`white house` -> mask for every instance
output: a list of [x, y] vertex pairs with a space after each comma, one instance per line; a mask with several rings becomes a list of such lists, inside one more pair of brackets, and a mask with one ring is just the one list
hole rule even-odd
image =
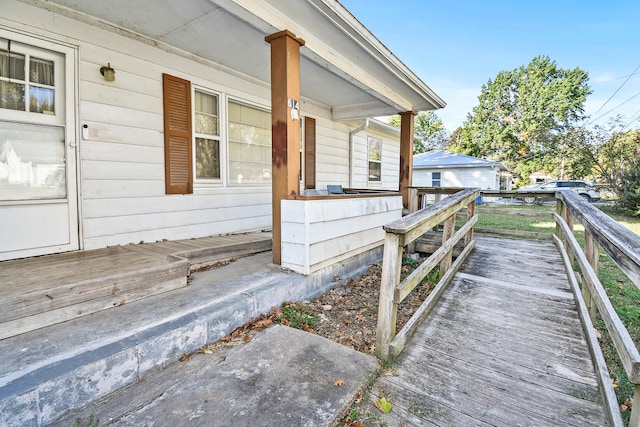
[[413, 185], [425, 187], [477, 187], [484, 190], [511, 190], [511, 176], [505, 166], [498, 162], [440, 150], [435, 150], [413, 156]]
[[[274, 261], [306, 272], [353, 254], [356, 243], [370, 249], [379, 237], [359, 237], [339, 253], [323, 253], [321, 259], [309, 260], [317, 243], [308, 231], [328, 218], [299, 218], [323, 197], [307, 199], [299, 194], [306, 189], [326, 190], [326, 184], [397, 192], [412, 179], [399, 167], [410, 159], [412, 124], [412, 112], [444, 107], [445, 103], [336, 0], [139, 0], [133, 3], [125, 0], [0, 0], [0, 237], [0, 260], [164, 239], [180, 239], [266, 229], [274, 229]], [[332, 211], [368, 212], [377, 217], [351, 233], [364, 233], [401, 214], [402, 202], [397, 193], [376, 198], [359, 195], [347, 207], [333, 206]], [[404, 116], [402, 131], [367, 118], [400, 113]], [[307, 260], [280, 259], [281, 251], [289, 256], [305, 247]], [[294, 218], [302, 222], [303, 234], [282, 228]], [[325, 241], [325, 247], [340, 247]]]

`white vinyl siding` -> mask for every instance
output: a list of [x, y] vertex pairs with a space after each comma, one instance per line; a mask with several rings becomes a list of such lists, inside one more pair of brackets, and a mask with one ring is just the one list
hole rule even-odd
[[439, 169], [435, 170], [426, 168], [413, 169], [413, 185], [425, 187], [436, 186], [436, 179], [435, 174], [440, 174], [440, 187], [477, 187], [483, 189], [498, 189], [499, 181], [499, 172], [494, 168], [457, 168]]
[[[219, 180], [195, 179], [194, 194], [165, 195], [162, 74], [167, 73], [190, 81], [193, 87], [219, 97], [220, 158], [233, 157], [226, 145], [225, 115], [230, 101], [264, 110], [270, 106], [270, 86], [225, 70], [220, 67], [163, 50], [151, 44], [40, 9], [23, 2], [11, 1], [0, 21], [14, 29], [45, 39], [55, 38], [78, 49], [78, 126], [87, 125], [87, 137], [78, 141], [82, 240], [83, 249], [91, 249], [111, 245], [199, 237], [272, 228], [271, 187], [265, 181], [235, 185], [223, 181], [233, 177], [222, 160]], [[327, 184], [349, 185], [349, 132], [363, 123], [332, 122], [330, 109], [303, 102], [300, 110], [316, 118], [317, 189], [326, 189]], [[360, 133], [354, 138], [353, 187], [367, 187], [367, 133], [383, 140], [382, 180], [374, 188], [398, 189], [399, 142], [397, 137], [373, 131]], [[98, 70], [109, 62], [115, 70], [115, 80], [107, 83]], [[264, 137], [260, 150], [260, 167], [265, 169], [270, 160]], [[271, 124], [263, 122], [258, 128], [270, 130]], [[60, 36], [59, 28], [65, 28], [65, 37]], [[37, 26], [28, 25], [24, 22], [38, 22]]]

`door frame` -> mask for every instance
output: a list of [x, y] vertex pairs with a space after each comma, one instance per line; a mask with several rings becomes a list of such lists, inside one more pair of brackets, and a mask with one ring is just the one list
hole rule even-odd
[[[79, 63], [78, 46], [7, 27], [0, 25], [0, 37], [33, 47], [50, 51], [63, 55], [64, 73], [64, 122], [67, 195], [66, 199], [69, 225], [69, 237], [68, 244], [44, 246], [5, 252], [0, 258], [2, 260], [57, 253], [83, 249], [83, 244], [81, 216], [81, 194], [80, 187], [81, 177], [80, 172], [81, 168], [79, 150], [79, 116], [78, 112], [79, 74]], [[31, 123], [23, 118], [14, 121], [25, 123]], [[30, 202], [19, 202], [12, 205], [28, 204]], [[7, 120], [13, 120], [10, 114]], [[4, 206], [13, 206], [8, 203]]]

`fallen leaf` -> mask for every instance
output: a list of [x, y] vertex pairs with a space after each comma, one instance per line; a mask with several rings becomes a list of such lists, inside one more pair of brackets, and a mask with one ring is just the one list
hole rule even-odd
[[119, 302], [119, 306], [125, 305], [125, 301], [124, 299]]
[[627, 398], [626, 400], [625, 398], [624, 405], [625, 405], [630, 408], [634, 407], [633, 406], [633, 399]]
[[624, 412], [628, 410], [628, 407], [626, 405], [622, 404], [620, 406], [620, 412]]
[[272, 320], [268, 318], [264, 318], [264, 319], [259, 320], [254, 323], [254, 327], [257, 329], [263, 329], [269, 327], [273, 322]]
[[203, 351], [204, 354], [213, 354], [214, 352], [213, 350], [209, 348], [205, 348]]
[[354, 421], [350, 424], [351, 426], [352, 427], [364, 427], [364, 424], [360, 421]]
[[383, 374], [386, 376], [397, 376], [398, 374], [398, 373], [397, 369], [393, 368], [389, 368], [385, 370]]
[[187, 360], [191, 359], [191, 356], [186, 354], [187, 353], [183, 353], [180, 359], [181, 362], [187, 361]]
[[366, 321], [366, 317], [365, 317], [361, 315], [356, 315], [356, 319], [360, 321]]
[[373, 402], [377, 409], [386, 414], [390, 412], [392, 408], [392, 404], [391, 403], [387, 401], [387, 399], [383, 397], [384, 398], [378, 399], [374, 399]]
[[342, 379], [336, 379], [333, 384], [335, 386], [342, 386], [344, 384], [344, 380]]
[[252, 336], [247, 334], [247, 335], [244, 336], [244, 342], [247, 343], [251, 341], [252, 341]]

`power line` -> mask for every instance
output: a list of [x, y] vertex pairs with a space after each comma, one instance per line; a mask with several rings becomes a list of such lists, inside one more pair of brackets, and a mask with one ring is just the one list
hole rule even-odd
[[603, 117], [607, 115], [623, 105], [640, 95], [640, 92], [637, 93], [608, 111], [604, 113], [598, 117], [591, 120], [586, 124], [588, 124], [598, 120]]
[[[604, 103], [594, 114], [593, 112], [594, 116], [596, 114], [604, 108], [608, 103], [622, 88], [640, 68], [640, 64], [625, 80], [616, 90]], [[594, 120], [592, 120], [588, 123], [590, 123]]]
[[624, 125], [621, 129], [621, 131], [623, 131], [632, 125], [632, 123], [638, 119], [638, 117], [636, 116], [640, 115], [640, 109], [634, 113], [628, 121], [628, 122], [624, 124]]

